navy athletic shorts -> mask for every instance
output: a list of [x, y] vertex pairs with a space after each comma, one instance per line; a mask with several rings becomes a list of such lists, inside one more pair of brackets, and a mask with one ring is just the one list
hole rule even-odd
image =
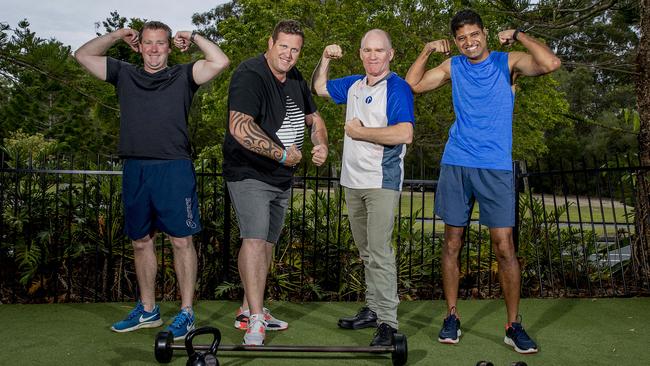
[[146, 160], [128, 159], [124, 161], [122, 183], [122, 190], [125, 216], [125, 234], [133, 240], [140, 239], [155, 231], [160, 231], [179, 238], [193, 235], [201, 230], [199, 215], [195, 172], [191, 161], [182, 159], [176, 160]]
[[464, 167], [460, 166], [442, 164], [435, 197], [435, 212], [446, 224], [460, 227], [468, 225], [470, 217], [470, 210], [473, 204], [474, 200], [478, 201], [480, 214], [479, 222], [491, 228], [508, 227], [515, 227], [515, 196], [513, 171]]

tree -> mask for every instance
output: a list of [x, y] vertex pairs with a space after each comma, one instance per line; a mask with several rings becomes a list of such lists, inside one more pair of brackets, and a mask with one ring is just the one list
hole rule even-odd
[[[393, 36], [393, 46], [396, 52], [390, 69], [403, 77], [427, 41], [449, 37], [449, 21], [452, 14], [461, 9], [464, 5], [440, 1], [361, 1], [357, 0], [335, 1], [296, 0], [283, 2], [271, 2], [259, 0], [240, 0], [218, 6], [207, 12], [194, 15], [193, 21], [207, 35], [219, 43], [235, 65], [248, 58], [265, 51], [267, 38], [276, 22], [284, 18], [298, 19], [304, 26], [306, 35], [305, 43], [297, 66], [307, 80], [319, 60], [325, 45], [338, 42], [344, 51], [344, 57], [332, 64], [331, 77], [364, 73], [358, 54], [360, 38], [370, 28], [382, 28]], [[548, 152], [544, 133], [572, 122], [562, 114], [568, 112], [568, 105], [552, 76], [545, 76], [534, 82], [521, 81], [519, 89], [526, 98], [518, 98], [514, 123], [515, 157], [519, 159], [529, 159]], [[448, 128], [454, 120], [451, 98], [451, 88], [447, 86], [438, 91], [417, 97], [415, 106], [416, 120], [415, 137], [406, 158], [407, 174], [418, 173], [418, 169], [424, 162], [429, 167], [438, 164], [446, 141]], [[214, 136], [225, 130], [227, 118], [227, 81], [236, 66], [223, 74], [217, 82], [212, 83], [211, 92], [203, 95], [202, 104], [210, 107], [203, 109], [203, 128], [210, 131], [202, 136]], [[342, 145], [344, 108], [317, 97], [319, 109], [327, 124], [331, 146], [331, 161], [339, 161]], [[486, 13], [485, 21], [492, 30], [502, 29], [506, 17], [500, 14]], [[501, 49], [494, 36], [489, 42], [492, 49]], [[433, 56], [431, 66], [442, 61], [442, 56]], [[479, 0], [476, 5], [485, 9], [489, 3]], [[212, 139], [213, 143], [221, 143], [219, 139]]]
[[[640, 128], [638, 140], [639, 146], [639, 159], [642, 166], [650, 166], [650, 0], [641, 0], [640, 19], [640, 32], [641, 36], [639, 44], [636, 63], [638, 75], [636, 81], [637, 103], [640, 119]], [[650, 278], [650, 267], [647, 261], [650, 256], [650, 183], [648, 171], [639, 171], [637, 178], [636, 205], [635, 210], [636, 214], [635, 225], [637, 236], [635, 257], [641, 273], [646, 279]]]
[[43, 40], [29, 29], [29, 24], [26, 20], [20, 22], [11, 36], [9, 25], [3, 25], [0, 29], [0, 88], [3, 98], [0, 108], [0, 137], [4, 138], [12, 131], [20, 129], [26, 134], [31, 135], [40, 133], [58, 141], [58, 151], [79, 153], [101, 151], [103, 146], [115, 145], [115, 134], [105, 126], [103, 118], [97, 114], [95, 106], [102, 106], [112, 111], [115, 117], [117, 109], [109, 104], [108, 91], [105, 86], [95, 86], [70, 55], [70, 49], [55, 40]]
[[[553, 39], [551, 43], [562, 56], [563, 63], [572, 74], [567, 84], [575, 94], [568, 96], [572, 106], [572, 118], [580, 121], [587, 139], [592, 139], [596, 135], [584, 129], [584, 124], [612, 129], [614, 133], [625, 132], [630, 143], [628, 151], [638, 148], [639, 163], [643, 166], [650, 166], [650, 65], [650, 0], [584, 0], [580, 1], [558, 0], [533, 2], [525, 1], [497, 0], [493, 1], [498, 11], [506, 13], [524, 25], [534, 25], [537, 32], [546, 34]], [[635, 206], [635, 272], [639, 272], [649, 287], [650, 271], [647, 260], [650, 253], [650, 187], [646, 171], [638, 171]], [[628, 132], [637, 134], [637, 145], [633, 146]], [[636, 106], [637, 111], [629, 111]]]

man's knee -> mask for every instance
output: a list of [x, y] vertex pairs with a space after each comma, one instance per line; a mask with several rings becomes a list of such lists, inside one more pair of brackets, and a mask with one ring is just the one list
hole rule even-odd
[[461, 249], [463, 244], [462, 235], [462, 230], [459, 234], [455, 233], [451, 234], [449, 233], [445, 233], [445, 237], [444, 242], [442, 248], [442, 255], [448, 256], [457, 257]]
[[154, 244], [154, 240], [155, 236], [146, 235], [146, 236], [140, 239], [134, 240], [132, 240], [132, 244], [134, 249], [134, 251], [140, 252], [142, 251], [153, 250]]
[[185, 250], [190, 248], [193, 246], [192, 237], [192, 236], [183, 237], [181, 238], [169, 236], [169, 238], [172, 243], [174, 249], [176, 249]]
[[496, 258], [499, 262], [507, 262], [511, 261], [516, 260], [516, 256], [512, 234], [512, 230], [504, 229], [491, 229], [491, 238], [494, 251]]

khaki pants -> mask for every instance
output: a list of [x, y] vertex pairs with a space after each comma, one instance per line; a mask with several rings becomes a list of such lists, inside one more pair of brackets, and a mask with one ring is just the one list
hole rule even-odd
[[399, 201], [399, 191], [384, 189], [359, 189], [345, 188], [346, 201], [352, 234], [364, 264], [364, 270], [366, 286], [366, 302], [368, 307], [377, 313], [379, 323], [386, 323], [396, 329], [398, 328], [397, 311], [399, 300], [397, 293], [397, 283], [395, 257], [392, 244], [392, 233], [394, 225], [395, 209]]

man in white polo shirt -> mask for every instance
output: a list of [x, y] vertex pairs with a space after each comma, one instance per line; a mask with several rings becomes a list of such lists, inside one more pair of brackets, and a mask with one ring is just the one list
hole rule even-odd
[[360, 55], [366, 74], [349, 76], [328, 81], [330, 60], [342, 57], [342, 49], [337, 45], [330, 45], [326, 47], [312, 78], [312, 91], [320, 96], [332, 98], [337, 104], [347, 104], [341, 182], [344, 187], [349, 220], [353, 236], [364, 264], [366, 288], [366, 304], [355, 317], [339, 319], [339, 327], [349, 329], [357, 329], [377, 326], [377, 331], [370, 345], [392, 345], [392, 335], [398, 329], [397, 315], [398, 299], [395, 259], [392, 242], [395, 209], [398, 203], [403, 179], [403, 161], [406, 151], [406, 145], [412, 141], [414, 121], [412, 93], [408, 84], [396, 74], [391, 72], [389, 66], [394, 54], [389, 36], [384, 30], [374, 29], [365, 34], [361, 42]]

